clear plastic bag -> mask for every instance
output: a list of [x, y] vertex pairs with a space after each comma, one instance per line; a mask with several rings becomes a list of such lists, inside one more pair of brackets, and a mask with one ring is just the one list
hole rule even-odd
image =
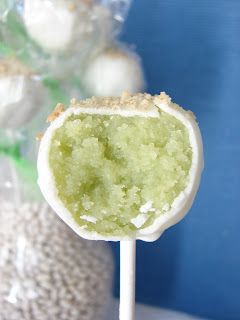
[[[107, 243], [83, 240], [73, 233], [71, 229], [64, 224], [42, 199], [36, 183], [36, 173], [35, 168], [27, 156], [27, 150], [21, 155], [17, 137], [10, 133], [4, 132], [5, 139], [1, 131], [0, 148], [0, 272], [0, 320], [75, 320], [88, 320], [103, 319], [111, 296], [111, 289], [113, 268], [112, 257]], [[35, 157], [32, 153], [30, 157]]]
[[68, 72], [68, 75], [80, 73], [82, 67], [87, 59], [91, 56], [102, 50], [112, 42], [120, 31], [131, 1], [123, 0], [108, 1], [86, 0], [15, 0], [14, 5], [11, 10], [5, 10], [0, 27], [0, 39], [2, 39], [2, 43], [0, 47], [0, 52], [14, 52], [21, 59], [42, 73], [49, 75], [50, 74], [62, 79]]
[[132, 0], [100, 0], [101, 4], [105, 6], [111, 10], [112, 16], [115, 24], [113, 29], [115, 35], [121, 31], [122, 25], [124, 22], [128, 13]]
[[[37, 184], [35, 135], [42, 126], [42, 120], [46, 118], [45, 109], [47, 102], [40, 78], [31, 78], [30, 74], [25, 74], [19, 69], [2, 69], [0, 80], [15, 92], [9, 97], [9, 90], [2, 90], [0, 105], [1, 116], [0, 141], [0, 299], [0, 320], [7, 320], [75, 320], [89, 320], [102, 319], [106, 307], [111, 295], [112, 259], [108, 246], [104, 243], [89, 242], [78, 237], [64, 224], [42, 199]], [[25, 80], [25, 75], [29, 81], [37, 81], [38, 87], [33, 86], [26, 82], [26, 86], [22, 85]], [[30, 113], [31, 117], [26, 117], [26, 113]], [[7, 66], [3, 62], [1, 66]], [[40, 85], [43, 91], [39, 89]]]
[[86, 320], [105, 319], [105, 315], [111, 296], [111, 291], [113, 267], [112, 258], [108, 244], [99, 242], [91, 242], [80, 238], [72, 232], [43, 201], [39, 193], [33, 173], [25, 157], [14, 159], [14, 153], [1, 152], [3, 145], [0, 140], [0, 245], [0, 320], [7, 320], [80, 320]]

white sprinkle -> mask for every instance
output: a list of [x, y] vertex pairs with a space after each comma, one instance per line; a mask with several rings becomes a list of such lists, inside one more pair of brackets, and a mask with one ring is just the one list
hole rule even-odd
[[5, 187], [9, 189], [12, 188], [12, 183], [10, 181], [6, 181], [5, 183]]
[[87, 221], [95, 224], [97, 222], [97, 218], [93, 217], [94, 216], [83, 215], [81, 216], [80, 217], [80, 218]]
[[17, 282], [15, 283], [14, 283], [10, 291], [8, 296], [6, 297], [6, 301], [7, 301], [12, 304], [16, 304], [17, 302], [17, 296], [19, 292], [20, 288], [20, 286], [18, 282]]
[[140, 214], [136, 217], [131, 219], [131, 222], [138, 228], [139, 228], [147, 221], [148, 217], [149, 216], [145, 213], [142, 213]]
[[17, 241], [17, 249], [16, 258], [15, 265], [16, 263], [16, 268], [19, 274], [23, 274], [25, 265], [25, 259], [27, 242], [26, 238], [23, 236], [19, 235]]
[[170, 209], [170, 205], [167, 203], [165, 204], [164, 205], [162, 208], [164, 211], [168, 211]]
[[156, 210], [157, 209], [153, 208], [152, 207], [153, 202], [152, 201], [148, 201], [148, 202], [141, 206], [140, 208], [140, 212], [143, 213], [151, 212], [155, 212]]
[[85, 229], [87, 228], [87, 225], [82, 225], [84, 226], [79, 226], [79, 228], [84, 230]]

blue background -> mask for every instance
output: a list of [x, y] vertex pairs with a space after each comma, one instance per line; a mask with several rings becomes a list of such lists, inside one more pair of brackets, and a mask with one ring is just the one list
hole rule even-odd
[[[176, 102], [194, 111], [197, 116], [203, 136], [205, 151], [205, 168], [200, 189], [194, 205], [186, 219], [170, 229], [157, 241], [153, 243], [138, 242], [137, 263], [137, 301], [163, 307], [172, 308], [215, 319], [227, 320], [240, 319], [240, 211], [239, 207], [240, 193], [240, 113], [239, 95], [240, 91], [240, 0], [134, 0], [121, 39], [134, 44], [142, 57], [148, 84], [148, 91], [154, 94], [164, 90], [171, 95]], [[119, 248], [118, 244], [112, 244], [117, 263], [115, 293], [118, 294], [119, 286]]]

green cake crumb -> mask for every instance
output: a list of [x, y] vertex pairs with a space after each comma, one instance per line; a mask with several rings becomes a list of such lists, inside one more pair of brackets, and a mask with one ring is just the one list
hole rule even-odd
[[192, 150], [190, 145], [188, 131], [184, 125], [174, 117], [159, 110], [159, 118], [142, 117], [140, 116], [124, 117], [117, 115], [94, 115], [86, 114], [72, 115], [66, 119], [63, 125], [55, 131], [51, 142], [49, 158], [51, 168], [59, 197], [79, 225], [89, 231], [95, 231], [102, 235], [113, 236], [134, 236], [137, 230], [142, 229], [153, 223], [156, 218], [170, 209], [174, 200], [186, 187], [192, 160]]

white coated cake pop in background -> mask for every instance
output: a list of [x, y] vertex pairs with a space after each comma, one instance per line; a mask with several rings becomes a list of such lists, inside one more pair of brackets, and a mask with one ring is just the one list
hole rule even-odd
[[17, 206], [10, 202], [6, 201], [1, 203], [0, 210], [0, 277], [1, 281], [0, 290], [0, 320], [97, 320], [102, 320], [111, 297], [112, 274], [113, 268], [112, 257], [108, 245], [102, 242], [94, 243], [79, 238], [53, 214], [47, 205], [27, 202]]
[[127, 91], [130, 93], [135, 93], [140, 92], [143, 90], [145, 82], [140, 58], [137, 54], [131, 51], [118, 48], [111, 49], [108, 49], [104, 51], [90, 60], [83, 74], [83, 85], [87, 94], [97, 96], [119, 96], [123, 91]]
[[111, 29], [112, 27], [110, 10], [100, 5], [95, 5], [94, 1], [86, 0], [30, 0], [23, 0], [23, 20], [27, 31], [30, 36], [44, 51], [52, 53], [60, 53], [68, 51], [77, 51], [81, 53], [96, 44], [97, 41], [103, 41], [103, 35], [111, 34]]
[[44, 97], [44, 89], [38, 76], [33, 73], [28, 69], [16, 60], [10, 59], [12, 60], [0, 60], [0, 127], [3, 128], [16, 129], [28, 123], [37, 112], [42, 104]]

